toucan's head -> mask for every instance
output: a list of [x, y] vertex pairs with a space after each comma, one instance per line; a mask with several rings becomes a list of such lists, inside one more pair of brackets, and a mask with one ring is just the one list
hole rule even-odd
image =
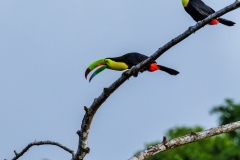
[[127, 64], [124, 62], [119, 62], [112, 60], [114, 59], [108, 58], [104, 58], [106, 59], [101, 59], [97, 60], [89, 65], [85, 72], [85, 78], [87, 78], [87, 75], [93, 70], [98, 67], [99, 67], [91, 76], [89, 80], [89, 83], [92, 79], [92, 78], [102, 71], [107, 68], [109, 69], [121, 71], [129, 68]]
[[182, 0], [182, 3], [183, 7], [187, 7], [188, 4], [190, 0]]

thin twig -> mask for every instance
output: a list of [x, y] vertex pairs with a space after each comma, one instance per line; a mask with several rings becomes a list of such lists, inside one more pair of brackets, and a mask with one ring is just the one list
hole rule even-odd
[[77, 151], [74, 157], [74, 160], [83, 160], [85, 156], [90, 150], [87, 144], [88, 142], [88, 137], [91, 123], [93, 118], [95, 114], [98, 109], [114, 91], [128, 79], [135, 73], [136, 73], [142, 68], [143, 68], [152, 61], [155, 60], [165, 52], [169, 49], [189, 36], [210, 22], [211, 20], [229, 12], [239, 7], [240, 5], [240, 0], [237, 0], [236, 2], [230, 5], [211, 15], [202, 21], [197, 23], [196, 25], [191, 27], [188, 29], [182, 34], [173, 39], [162, 47], [158, 49], [155, 53], [146, 60], [142, 62], [132, 69], [126, 72], [117, 80], [111, 85], [107, 88], [105, 88], [103, 92], [99, 97], [95, 99], [91, 106], [88, 108], [86, 107], [84, 108], [86, 112], [82, 121], [81, 127], [79, 131], [76, 132], [79, 136], [79, 142]]
[[17, 155], [11, 160], [16, 160], [21, 157], [24, 153], [28, 151], [28, 149], [32, 147], [32, 146], [47, 145], [54, 145], [59, 147], [70, 153], [72, 156], [73, 159], [74, 155], [74, 151], [61, 144], [57, 142], [51, 141], [35, 141], [29, 144], [19, 153], [16, 152], [16, 150], [14, 150], [15, 155]]
[[128, 160], [144, 160], [158, 153], [187, 144], [198, 141], [202, 139], [210, 137], [224, 133], [230, 132], [240, 128], [240, 121], [237, 122], [231, 123], [226, 125], [218, 126], [220, 127], [213, 128], [200, 132], [195, 132], [197, 133], [191, 132], [190, 134], [177, 138], [164, 142], [149, 147], [145, 150], [137, 154], [133, 157]]

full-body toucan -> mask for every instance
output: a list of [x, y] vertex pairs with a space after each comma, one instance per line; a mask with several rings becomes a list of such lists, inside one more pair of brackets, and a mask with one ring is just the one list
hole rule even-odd
[[[129, 53], [122, 55], [124, 56], [110, 58], [100, 59], [96, 61], [89, 65], [89, 66], [86, 70], [85, 74], [85, 78], [87, 78], [87, 75], [94, 69], [100, 66], [102, 66], [96, 70], [91, 76], [89, 80], [89, 82], [90, 82], [92, 78], [102, 71], [107, 68], [110, 69], [120, 71], [124, 70], [129, 69], [134, 66], [147, 59], [148, 57], [148, 56], [135, 52], [131, 52], [133, 53]], [[170, 68], [168, 68], [164, 66], [159, 65], [154, 61], [146, 67], [141, 70], [141, 72], [148, 70], [148, 71], [152, 72], [157, 70], [161, 70], [166, 72], [172, 75], [177, 75], [179, 72]]]
[[[202, 20], [209, 16], [211, 14], [215, 13], [215, 12], [212, 8], [208, 6], [201, 0], [182, 0], [182, 4], [186, 12], [197, 22]], [[216, 18], [218, 19], [214, 19], [210, 22], [208, 23], [211, 25], [215, 25], [219, 23], [219, 22], [225, 25], [230, 26], [232, 26], [236, 23], [229, 20], [221, 18]]]

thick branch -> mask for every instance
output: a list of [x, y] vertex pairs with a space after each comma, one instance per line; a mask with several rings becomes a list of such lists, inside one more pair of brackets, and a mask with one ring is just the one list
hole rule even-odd
[[165, 52], [169, 49], [189, 36], [207, 24], [213, 19], [221, 16], [239, 7], [240, 7], [240, 0], [237, 0], [236, 2], [230, 5], [211, 15], [202, 21], [197, 23], [196, 25], [191, 27], [188, 29], [182, 34], [173, 39], [166, 44], [162, 47], [157, 50], [152, 56], [146, 60], [142, 62], [132, 69], [126, 72], [117, 80], [111, 85], [107, 88], [105, 88], [103, 92], [99, 97], [95, 99], [91, 106], [89, 108], [85, 107], [86, 114], [85, 114], [83, 119], [82, 121], [81, 130], [76, 133], [79, 135], [79, 140], [78, 149], [76, 155], [74, 156], [74, 160], [83, 160], [86, 154], [89, 153], [90, 149], [89, 149], [87, 144], [90, 127], [93, 117], [98, 109], [114, 91], [128, 79], [135, 73], [137, 73], [140, 69], [144, 67], [152, 61], [155, 60]]
[[240, 128], [240, 121], [233, 123], [225, 125], [224, 125], [214, 128], [209, 129], [201, 132], [193, 133], [193, 132], [187, 135], [167, 141], [149, 147], [145, 150], [139, 153], [133, 157], [128, 160], [144, 160], [158, 153], [168, 150], [190, 143], [198, 141], [205, 138], [211, 137], [216, 135], [233, 131]]
[[34, 142], [33, 142], [29, 144], [19, 153], [18, 153], [14, 150], [15, 155], [17, 155], [11, 160], [16, 160], [21, 157], [24, 153], [28, 151], [28, 149], [32, 147], [32, 146], [36, 146], [37, 144], [37, 146], [42, 145], [54, 145], [59, 147], [70, 153], [72, 156], [73, 158], [74, 156], [74, 151], [70, 149], [65, 146], [64, 146], [61, 144], [57, 142], [49, 141], [36, 141]]

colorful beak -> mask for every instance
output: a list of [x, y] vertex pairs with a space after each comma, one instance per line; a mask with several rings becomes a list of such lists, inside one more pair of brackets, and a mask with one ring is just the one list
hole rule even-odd
[[105, 66], [104, 64], [103, 66], [97, 69], [91, 76], [89, 80], [89, 83], [91, 81], [93, 77], [94, 77], [99, 73], [103, 71], [103, 70], [107, 68], [106, 64]]
[[96, 61], [89, 65], [85, 72], [85, 78], [87, 79], [88, 74], [93, 70], [98, 67], [101, 66], [103, 67], [98, 68], [91, 76], [89, 80], [90, 83], [91, 79], [99, 73], [101, 72], [106, 68], [108, 67], [105, 65], [104, 59], [100, 59]]

